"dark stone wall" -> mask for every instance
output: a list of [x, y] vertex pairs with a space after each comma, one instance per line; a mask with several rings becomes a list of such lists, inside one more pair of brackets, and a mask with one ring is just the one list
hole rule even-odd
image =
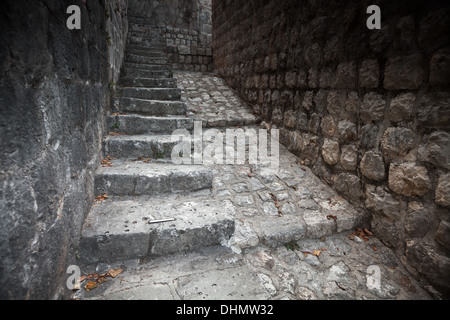
[[[344, 1], [250, 0], [245, 2], [234, 0], [213, 0], [213, 54], [215, 71], [228, 82], [265, 122], [266, 126], [280, 128], [280, 140], [318, 175], [351, 202], [368, 210], [372, 215], [371, 228], [388, 246], [392, 247], [411, 271], [426, 278], [432, 285], [448, 295], [450, 287], [450, 87], [450, 9], [448, 1]], [[366, 26], [368, 7], [374, 4], [381, 8], [381, 30], [369, 30]]]
[[[67, 278], [66, 269], [69, 264], [76, 264], [77, 249], [82, 223], [93, 201], [93, 175], [100, 162], [101, 140], [104, 129], [104, 117], [109, 109], [110, 95], [108, 84], [117, 80], [123, 57], [123, 47], [127, 30], [126, 13], [127, 5], [125, 0], [106, 1], [102, 0], [72, 1], [51, 0], [29, 1], [8, 0], [0, 2], [0, 147], [2, 151], [0, 157], [0, 299], [50, 299], [67, 297], [68, 290], [64, 284]], [[70, 30], [66, 27], [67, 7], [74, 4], [81, 7], [81, 30]]]

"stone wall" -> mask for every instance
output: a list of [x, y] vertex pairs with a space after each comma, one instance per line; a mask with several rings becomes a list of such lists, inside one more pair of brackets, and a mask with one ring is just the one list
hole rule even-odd
[[147, 23], [156, 25], [161, 31], [166, 40], [169, 61], [175, 70], [198, 71], [212, 71], [213, 67], [212, 58], [212, 23], [211, 0], [174, 0], [166, 1], [130, 0], [129, 7], [130, 15], [148, 18]]
[[[269, 126], [280, 128], [281, 141], [319, 176], [355, 205], [365, 207], [371, 214], [371, 229], [387, 245], [393, 248], [410, 270], [430, 281], [434, 287], [448, 295], [450, 287], [450, 126], [450, 17], [448, 3], [441, 1], [296, 1], [252, 0], [245, 2], [235, 0], [221, 1], [213, 1], [213, 42], [215, 71], [226, 80]], [[381, 30], [369, 30], [366, 26], [368, 5], [378, 4], [382, 12]]]
[[[69, 292], [65, 285], [67, 277], [66, 270], [68, 265], [77, 263], [77, 247], [84, 218], [93, 202], [94, 173], [100, 163], [101, 140], [104, 133], [104, 117], [108, 113], [110, 96], [109, 83], [117, 81], [123, 57], [123, 51], [127, 29], [126, 12], [127, 0], [92, 1], [71, 0], [12, 1], [6, 0], [0, 3], [0, 109], [0, 145], [2, 151], [0, 157], [0, 299], [46, 299], [66, 297]], [[69, 30], [66, 26], [67, 8], [75, 3], [81, 10], [81, 30]]]

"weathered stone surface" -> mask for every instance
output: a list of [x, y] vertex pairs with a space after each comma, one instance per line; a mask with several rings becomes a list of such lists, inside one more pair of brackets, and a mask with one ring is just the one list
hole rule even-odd
[[359, 145], [363, 148], [368, 149], [374, 149], [377, 143], [378, 130], [379, 130], [378, 126], [377, 126], [373, 124], [367, 124], [363, 126], [362, 126], [361, 130], [360, 135]]
[[398, 95], [391, 101], [388, 112], [388, 116], [391, 121], [395, 122], [406, 121], [410, 119], [412, 112], [412, 108], [415, 101], [415, 95], [412, 93], [404, 93]]
[[413, 163], [400, 163], [402, 164], [391, 163], [389, 171], [389, 186], [395, 193], [404, 195], [409, 196], [422, 196], [426, 195], [429, 191], [431, 187], [431, 183], [429, 178], [427, 169], [425, 167], [419, 166]]
[[384, 82], [384, 88], [390, 90], [413, 89], [418, 89], [424, 80], [423, 57], [419, 54], [412, 54], [414, 55], [400, 57], [390, 58], [386, 64]]
[[351, 89], [355, 88], [356, 82], [356, 64], [353, 62], [345, 62], [347, 63], [342, 63], [337, 67], [336, 76], [334, 87], [338, 89]]
[[328, 115], [322, 119], [321, 126], [322, 131], [325, 135], [330, 136], [330, 137], [335, 135], [336, 131], [336, 125], [334, 120], [332, 116]]
[[450, 223], [446, 221], [441, 221], [441, 222], [437, 231], [435, 235], [435, 238], [437, 242], [443, 246], [448, 250], [450, 250]]
[[367, 60], [363, 61], [359, 70], [359, 82], [362, 87], [369, 88], [377, 88], [379, 84], [379, 76], [380, 78], [379, 66], [378, 61], [375, 59], [369, 59], [371, 60]]
[[450, 48], [445, 48], [447, 49], [442, 49], [435, 52], [432, 57], [430, 64], [430, 73], [429, 80], [430, 84], [435, 85], [446, 85], [450, 84]]
[[367, 151], [364, 155], [361, 161], [360, 166], [361, 172], [365, 177], [376, 181], [380, 181], [384, 180], [385, 176], [385, 166], [383, 156], [372, 151]]
[[357, 92], [356, 92], [353, 91], [348, 93], [347, 99], [345, 103], [345, 110], [350, 113], [354, 115], [359, 108], [361, 104], [361, 100], [360, 100]]
[[408, 235], [414, 238], [421, 238], [425, 236], [433, 222], [433, 215], [429, 212], [428, 208], [424, 207], [421, 203], [417, 202], [411, 202], [408, 206], [407, 212], [405, 218], [405, 230]]
[[365, 193], [366, 197], [365, 203], [367, 208], [377, 214], [388, 218], [396, 220], [400, 218], [401, 214], [401, 205], [399, 201], [395, 199], [392, 195], [387, 192], [381, 187], [379, 187], [367, 184]]
[[357, 149], [355, 146], [351, 145], [346, 145], [341, 147], [341, 156], [340, 163], [345, 170], [347, 170], [351, 171], [356, 170], [357, 166], [358, 154]]
[[373, 121], [378, 121], [382, 119], [384, 115], [386, 104], [386, 100], [382, 95], [372, 92], [364, 95], [360, 113], [361, 118], [365, 123], [369, 123]]
[[285, 113], [284, 118], [284, 126], [288, 128], [292, 129], [295, 127], [296, 121], [296, 115], [294, 111], [290, 110], [289, 110]]
[[304, 134], [303, 136], [303, 140], [302, 157], [303, 157], [311, 161], [311, 162], [315, 162], [317, 159], [319, 155], [319, 148], [318, 137], [314, 135], [308, 134]]
[[411, 240], [406, 242], [406, 258], [408, 263], [412, 266], [417, 269], [417, 271], [423, 275], [435, 286], [439, 289], [444, 290], [448, 292], [450, 289], [450, 259], [437, 252], [435, 248], [421, 240]]
[[[114, 0], [106, 2], [74, 3], [80, 6], [82, 30], [69, 30], [66, 26], [68, 2], [51, 0], [44, 2], [2, 1], [0, 13], [0, 74], [0, 114], [1, 137], [0, 141], [1, 185], [0, 218], [2, 222], [0, 226], [0, 300], [44, 299], [68, 299], [65, 276], [68, 265], [75, 264], [76, 241], [79, 237], [83, 219], [93, 200], [93, 177], [99, 158], [105, 115], [109, 105], [108, 83], [117, 81], [124, 55], [125, 37], [127, 32], [126, 1]], [[105, 29], [114, 36], [107, 43]], [[109, 11], [109, 18], [104, 14]]]
[[420, 22], [418, 37], [418, 41], [420, 46], [428, 52], [431, 52], [443, 45], [448, 44], [448, 38], [445, 34], [445, 30], [448, 30], [450, 27], [450, 19], [448, 13], [448, 8], [440, 8], [442, 9], [437, 9], [428, 13]]
[[332, 116], [337, 117], [341, 114], [343, 107], [342, 108], [341, 98], [341, 94], [337, 91], [330, 91], [327, 96], [327, 110]]
[[430, 128], [443, 129], [450, 130], [450, 94], [446, 92], [438, 92], [436, 93], [428, 93], [422, 96], [418, 101], [417, 107], [418, 113], [417, 117], [420, 126]]
[[446, 173], [448, 174], [440, 174], [438, 184], [435, 193], [435, 203], [443, 207], [450, 207], [450, 173]]
[[339, 143], [335, 141], [333, 141], [329, 139], [325, 139], [325, 140], [322, 146], [322, 156], [324, 160], [327, 164], [333, 165], [337, 163], [339, 163], [338, 162], [340, 158], [340, 150]]
[[376, 214], [372, 216], [371, 224], [373, 233], [378, 237], [383, 239], [383, 242], [392, 248], [397, 253], [403, 253], [405, 245], [402, 236], [402, 227], [399, 222], [395, 223], [395, 220], [389, 219], [381, 215]]
[[357, 128], [355, 123], [345, 120], [338, 122], [338, 128], [341, 142], [348, 142], [356, 140], [357, 136]]
[[384, 133], [383, 137], [381, 141], [381, 147], [385, 155], [393, 158], [406, 156], [409, 151], [417, 146], [417, 137], [415, 133], [411, 130], [406, 128], [388, 128]]
[[440, 131], [436, 131], [427, 136], [426, 136], [423, 143], [419, 148], [418, 152], [418, 156], [419, 160], [431, 163], [439, 167], [444, 168], [450, 170], [450, 134], [446, 132]]
[[360, 179], [355, 175], [347, 173], [341, 173], [335, 177], [334, 182], [335, 187], [338, 193], [343, 196], [353, 201], [359, 200], [363, 195]]

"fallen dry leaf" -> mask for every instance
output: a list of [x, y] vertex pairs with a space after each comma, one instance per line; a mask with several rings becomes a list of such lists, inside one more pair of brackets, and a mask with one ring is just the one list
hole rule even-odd
[[91, 290], [97, 287], [97, 283], [93, 281], [89, 281], [85, 286], [85, 290], [89, 292]]
[[108, 273], [112, 278], [115, 278], [116, 277], [123, 272], [123, 269], [110, 269]]
[[103, 194], [99, 196], [96, 197], [95, 201], [96, 203], [100, 203], [108, 199], [108, 195], [106, 193], [104, 194]]
[[321, 253], [321, 251], [319, 250], [314, 250], [312, 254], [315, 256], [319, 257]]
[[337, 220], [337, 216], [330, 214], [329, 215], [328, 214], [326, 218], [329, 220], [332, 219], [335, 221]]

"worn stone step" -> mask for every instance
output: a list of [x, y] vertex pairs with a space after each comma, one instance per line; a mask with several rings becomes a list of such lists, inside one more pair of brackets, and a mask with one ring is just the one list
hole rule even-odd
[[128, 46], [135, 47], [137, 47], [145, 49], [158, 49], [162, 51], [166, 50], [165, 49], [166, 44], [162, 42], [155, 42], [148, 40], [143, 40], [139, 41], [135, 40], [130, 40], [128, 41], [127, 42], [127, 49], [128, 47]]
[[144, 78], [126, 77], [122, 77], [119, 81], [119, 85], [125, 87], [135, 87], [158, 88], [177, 88], [177, 80], [173, 78], [156, 78], [158, 79], [150, 78]]
[[123, 68], [130, 69], [140, 70], [145, 71], [171, 71], [172, 69], [170, 65], [163, 63], [158, 64], [142, 63], [138, 63], [126, 61], [123, 65]]
[[165, 53], [166, 48], [164, 45], [160, 45], [156, 46], [157, 45], [149, 46], [144, 46], [137, 44], [127, 44], [126, 49], [126, 54], [131, 53], [134, 51], [141, 51], [150, 52], [161, 53]]
[[128, 115], [112, 115], [107, 117], [107, 127], [111, 130], [126, 134], [140, 134], [163, 133], [167, 133], [172, 134], [172, 132], [178, 129], [182, 129], [193, 130], [193, 119], [182, 116], [168, 116], [162, 117], [150, 116], [146, 116], [134, 114]]
[[131, 68], [126, 67], [128, 68], [123, 68], [122, 71], [121, 76], [128, 77], [133, 77], [154, 78], [172, 78], [174, 73], [170, 70], [162, 70], [158, 71], [146, 70]]
[[143, 40], [144, 41], [148, 41], [158, 43], [165, 43], [165, 38], [161, 36], [162, 35], [155, 33], [129, 31], [128, 34], [127, 40], [130, 41], [136, 41], [138, 42]]
[[167, 58], [165, 57], [152, 57], [137, 55], [130, 53], [126, 55], [125, 60], [126, 63], [136, 63], [140, 64], [157, 65], [163, 65], [167, 64]]
[[122, 87], [117, 89], [121, 98], [126, 98], [146, 99], [151, 100], [168, 100], [173, 101], [180, 100], [181, 96], [181, 90], [178, 88], [143, 88]]
[[158, 40], [154, 39], [145, 38], [135, 37], [129, 37], [131, 38], [127, 39], [127, 44], [133, 44], [142, 46], [146, 47], [147, 46], [165, 46], [165, 41]]
[[161, 50], [155, 50], [135, 49], [128, 49], [127, 47], [125, 54], [125, 60], [128, 56], [133, 55], [135, 55], [141, 57], [160, 58], [164, 58], [167, 56], [166, 55], [165, 51]]
[[171, 158], [172, 148], [179, 142], [172, 142], [172, 135], [120, 135], [118, 136], [107, 136], [103, 141], [103, 148], [104, 154], [115, 159], [136, 159], [140, 157], [147, 159], [147, 158], [156, 159], [167, 159]]
[[98, 169], [95, 175], [95, 194], [100, 195], [105, 194], [123, 196], [148, 195], [172, 193], [188, 191], [195, 191], [212, 188], [212, 174], [211, 170], [204, 166], [182, 165], [176, 165], [169, 163], [147, 163], [140, 161], [123, 161], [117, 160], [113, 162], [111, 167], [102, 167]]
[[[106, 263], [123, 260], [138, 259], [199, 250], [203, 248], [220, 245], [228, 240], [234, 232], [234, 219], [235, 209], [233, 205], [224, 201], [207, 200], [197, 201], [184, 196], [181, 200], [167, 200], [162, 198], [142, 199], [143, 198], [117, 201], [108, 200], [94, 207], [89, 214], [83, 227], [79, 253], [82, 261], [93, 263], [102, 262]], [[153, 224], [148, 222], [164, 219], [175, 219], [175, 221]]]
[[178, 101], [158, 100], [150, 100], [134, 98], [125, 97], [117, 98], [115, 99], [119, 100], [114, 103], [121, 111], [126, 112], [142, 114], [147, 115], [157, 116], [176, 115], [186, 115], [187, 109], [187, 105], [183, 102]]

